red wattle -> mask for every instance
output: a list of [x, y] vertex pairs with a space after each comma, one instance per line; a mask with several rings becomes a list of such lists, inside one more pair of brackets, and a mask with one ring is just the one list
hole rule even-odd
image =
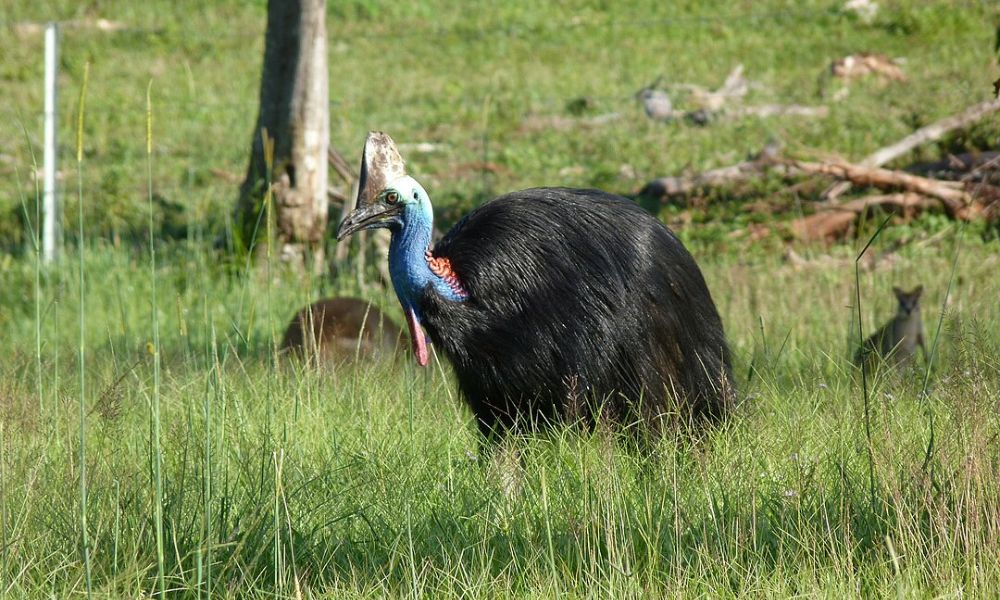
[[429, 354], [425, 335], [413, 309], [406, 309], [406, 318], [410, 333], [412, 342], [412, 347], [419, 366], [427, 366], [429, 359]]

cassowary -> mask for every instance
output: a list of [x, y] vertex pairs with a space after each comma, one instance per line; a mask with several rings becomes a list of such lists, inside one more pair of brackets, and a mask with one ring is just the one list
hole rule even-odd
[[558, 422], [606, 422], [623, 428], [638, 423], [640, 432], [660, 433], [666, 416], [695, 420], [720, 418], [731, 403], [733, 393], [729, 352], [719, 316], [697, 263], [669, 229], [631, 201], [602, 191], [562, 188], [534, 188], [503, 195], [470, 212], [431, 249], [433, 211], [427, 192], [407, 172], [390, 136], [374, 131], [366, 140], [356, 209], [339, 225], [338, 240], [362, 229], [388, 228], [391, 233], [389, 268], [393, 286], [403, 309], [418, 364], [428, 363], [428, 339], [452, 362], [461, 392], [485, 437], [509, 431], [521, 431]]
[[345, 297], [320, 299], [302, 309], [292, 319], [285, 331], [281, 345], [282, 352], [295, 354], [315, 364], [335, 364], [352, 360], [356, 357], [371, 359], [393, 357], [402, 334], [401, 330], [387, 317], [369, 302], [361, 299]]

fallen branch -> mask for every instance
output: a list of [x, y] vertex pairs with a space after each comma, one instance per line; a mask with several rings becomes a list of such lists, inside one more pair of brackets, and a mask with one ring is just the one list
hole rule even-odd
[[[951, 131], [965, 127], [1000, 109], [1000, 98], [983, 102], [968, 108], [962, 113], [939, 121], [919, 129], [896, 143], [878, 150], [861, 161], [859, 165], [867, 167], [879, 167], [895, 159], [908, 153], [920, 145], [939, 139]], [[828, 200], [833, 200], [851, 188], [851, 182], [839, 182], [827, 190], [823, 196]]]
[[689, 175], [659, 178], [651, 181], [644, 186], [639, 193], [644, 196], [666, 198], [686, 195], [692, 192], [703, 188], [724, 185], [744, 181], [762, 174], [768, 165], [757, 160], [743, 162], [733, 165], [707, 171], [694, 175]]
[[[647, 115], [652, 119], [667, 121], [693, 114], [700, 111], [709, 114], [717, 113], [732, 101], [740, 102], [748, 92], [751, 84], [743, 75], [743, 65], [739, 64], [729, 74], [719, 88], [712, 90], [696, 84], [684, 83], [663, 84], [663, 76], [658, 77], [654, 82], [641, 89], [635, 94], [635, 98], [642, 102]], [[662, 85], [672, 91], [686, 92], [699, 109], [686, 112], [674, 109], [667, 91], [657, 88]]]
[[992, 151], [965, 153], [956, 155], [950, 154], [944, 159], [935, 161], [910, 164], [905, 170], [910, 173], [944, 179], [956, 180], [968, 178], [974, 180], [985, 172], [1000, 171], [995, 162], [1000, 156], [1000, 152]]
[[942, 120], [919, 129], [893, 145], [880, 149], [862, 161], [863, 166], [881, 166], [909, 152], [920, 145], [939, 139], [951, 131], [967, 126], [1000, 109], [1000, 99], [995, 99], [972, 106], [962, 113]]
[[875, 195], [850, 201], [832, 208], [792, 221], [790, 228], [793, 234], [798, 238], [805, 241], [833, 241], [845, 237], [851, 230], [860, 216], [875, 207], [885, 208], [899, 212], [909, 219], [919, 212], [937, 207], [941, 203], [914, 192], [883, 195]]
[[789, 160], [783, 162], [790, 168], [805, 174], [824, 174], [846, 180], [855, 185], [876, 187], [882, 189], [900, 189], [935, 198], [941, 201], [950, 217], [965, 220], [971, 217], [972, 197], [966, 192], [964, 183], [931, 179], [898, 171], [840, 162], [829, 162], [821, 163]]
[[739, 105], [753, 85], [743, 74], [743, 65], [739, 64], [732, 70], [718, 89], [710, 90], [700, 85], [685, 83], [670, 84], [665, 86], [671, 89], [687, 92], [697, 108], [687, 111], [675, 109], [667, 92], [657, 88], [662, 82], [662, 76], [648, 86], [638, 91], [635, 96], [643, 105], [646, 115], [653, 120], [662, 121], [672, 121], [676, 119], [684, 119], [696, 125], [703, 126], [718, 118], [732, 117], [736, 118], [786, 116], [821, 117], [828, 115], [827, 106], [813, 107], [796, 105], [768, 104], [757, 106], [745, 106]]
[[[1000, 188], [980, 182], [938, 180], [900, 171], [870, 167], [838, 161], [814, 162], [783, 159], [777, 155], [777, 148], [768, 146], [753, 159], [697, 174], [653, 179], [642, 188], [640, 195], [659, 198], [665, 201], [678, 196], [683, 196], [704, 188], [722, 186], [747, 181], [769, 172], [776, 172], [784, 176], [807, 175], [825, 175], [835, 177], [855, 185], [874, 187], [885, 190], [901, 190], [918, 196], [933, 205], [941, 204], [950, 218], [961, 220], [969, 220], [983, 214], [985, 206], [1000, 202]], [[902, 195], [877, 196], [880, 203], [902, 206]], [[868, 205], [853, 202], [842, 205], [834, 205], [836, 209], [853, 213]], [[828, 225], [835, 231], [852, 221], [850, 217], [842, 217], [844, 223]], [[984, 169], [992, 165], [990, 161], [978, 166]], [[909, 197], [905, 202], [912, 204], [916, 201]], [[869, 203], [874, 200], [861, 199]]]
[[687, 84], [687, 88], [691, 91], [692, 96], [699, 107], [709, 112], [715, 112], [719, 111], [732, 100], [741, 101], [749, 91], [750, 83], [743, 75], [744, 66], [739, 63], [729, 74], [721, 86], [715, 90], [709, 90], [693, 84]]
[[647, 197], [658, 198], [665, 201], [673, 197], [686, 195], [701, 189], [743, 182], [762, 175], [769, 171], [776, 171], [787, 174], [787, 167], [779, 161], [780, 143], [771, 140], [759, 153], [751, 155], [750, 159], [736, 164], [707, 171], [693, 175], [664, 177], [652, 180], [640, 190], [639, 194]]
[[[989, 171], [1000, 169], [1000, 153], [992, 153], [996, 155], [973, 168], [960, 179], [963, 182], [967, 182], [976, 181], [979, 176]], [[978, 190], [982, 190], [983, 186], [981, 182], [980, 185], [974, 186]], [[995, 196], [998, 190], [995, 189], [989, 191]]]
[[829, 113], [829, 108], [825, 106], [806, 106], [794, 104], [787, 105], [775, 104], [766, 104], [764, 105], [739, 107], [730, 111], [725, 111], [725, 114], [740, 117], [751, 116], [762, 117], [787, 116], [809, 117], [820, 118], [826, 117]]

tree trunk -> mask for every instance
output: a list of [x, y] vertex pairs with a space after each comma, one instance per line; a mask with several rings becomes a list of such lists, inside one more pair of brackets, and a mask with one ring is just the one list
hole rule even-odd
[[235, 214], [237, 243], [245, 249], [263, 246], [266, 223], [263, 214], [268, 171], [264, 143], [264, 131], [274, 142], [273, 168], [271, 172], [277, 243], [282, 260], [321, 271], [324, 264], [324, 241], [328, 218], [328, 182], [329, 114], [325, 14], [325, 0], [269, 0], [259, 114], [253, 136], [251, 157]]

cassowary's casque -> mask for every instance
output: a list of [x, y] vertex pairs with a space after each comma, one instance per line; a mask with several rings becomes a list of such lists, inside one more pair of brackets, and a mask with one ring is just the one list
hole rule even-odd
[[357, 208], [339, 227], [338, 240], [358, 230], [382, 227], [392, 231], [389, 258], [391, 279], [407, 320], [417, 361], [423, 366], [429, 361], [426, 334], [453, 364], [462, 393], [472, 409], [484, 435], [578, 418], [589, 425], [599, 418], [624, 426], [639, 422], [651, 433], [659, 432], [664, 414], [714, 419], [723, 415], [732, 397], [730, 360], [721, 321], [698, 266], [677, 238], [659, 221], [627, 199], [596, 190], [541, 188], [519, 191], [494, 199], [467, 215], [431, 250], [432, 208], [427, 192], [406, 171], [390, 137], [383, 133], [370, 133], [365, 144]]

